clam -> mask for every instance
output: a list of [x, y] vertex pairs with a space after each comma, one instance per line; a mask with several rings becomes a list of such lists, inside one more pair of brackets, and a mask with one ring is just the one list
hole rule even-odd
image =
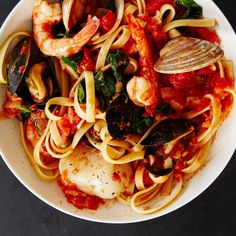
[[53, 91], [53, 85], [52, 80], [47, 72], [47, 64], [46, 62], [43, 62], [35, 64], [30, 68], [29, 72], [29, 76], [26, 79], [26, 83], [30, 92], [31, 96], [36, 103], [40, 103], [44, 102], [47, 98], [51, 96]]
[[203, 68], [208, 66], [218, 61], [223, 57], [224, 53], [222, 49], [215, 44], [208, 41], [195, 38], [180, 36], [169, 41], [161, 51], [160, 54], [161, 56], [156, 63], [154, 67], [157, 72], [167, 74], [171, 74], [188, 72]]
[[78, 22], [82, 17], [85, 9], [86, 0], [64, 0], [62, 4], [62, 8], [63, 22], [67, 32], [69, 32], [71, 28], [73, 28]]

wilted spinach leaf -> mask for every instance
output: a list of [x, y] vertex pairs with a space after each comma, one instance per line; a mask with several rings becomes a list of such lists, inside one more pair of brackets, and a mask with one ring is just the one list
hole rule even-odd
[[163, 115], [168, 115], [174, 113], [175, 111], [171, 106], [170, 104], [165, 104], [161, 105], [156, 108], [156, 112], [161, 113], [165, 114]]
[[180, 20], [180, 18], [183, 19], [190, 18], [194, 19], [199, 18], [202, 16], [202, 7], [199, 5], [193, 0], [176, 0], [176, 4], [181, 7], [185, 8], [184, 14], [178, 17]]
[[77, 64], [78, 66], [81, 62], [83, 57], [83, 53], [82, 51], [72, 56], [68, 57], [61, 56], [63, 57], [61, 58], [63, 62], [69, 66], [75, 71], [77, 71]]
[[95, 88], [96, 95], [98, 98], [101, 104], [101, 108], [102, 110], [106, 109], [107, 105], [108, 105], [112, 98], [115, 94], [116, 90], [115, 85], [115, 80], [111, 76], [107, 75], [102, 71], [97, 71], [94, 76]]
[[136, 109], [134, 111], [133, 127], [133, 131], [136, 133], [141, 133], [146, 129], [152, 125], [154, 118], [153, 116], [145, 117], [143, 116], [145, 112], [145, 109], [140, 107], [136, 107]]
[[85, 91], [83, 85], [80, 83], [78, 86], [78, 99], [80, 103], [82, 103], [85, 97]]
[[121, 49], [117, 49], [119, 50], [110, 50], [107, 58], [107, 62], [111, 64], [111, 68], [113, 72], [115, 77], [118, 81], [122, 81], [122, 71], [129, 63], [128, 57], [125, 54]]

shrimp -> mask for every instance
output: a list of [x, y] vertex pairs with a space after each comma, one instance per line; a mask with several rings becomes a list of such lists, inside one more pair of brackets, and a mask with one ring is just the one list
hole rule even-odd
[[150, 94], [152, 94], [152, 86], [151, 82], [141, 77], [134, 76], [128, 83], [127, 86], [127, 92], [129, 96], [129, 98], [133, 101], [135, 105], [140, 106], [148, 106], [152, 105], [152, 101], [153, 101], [152, 97], [150, 97]]
[[96, 17], [93, 17], [84, 27], [81, 31], [76, 34], [71, 38], [62, 38], [58, 39], [53, 37], [52, 30], [52, 26], [63, 20], [62, 19], [62, 12], [61, 5], [58, 3], [53, 4], [49, 4], [44, 0], [38, 0], [34, 7], [33, 12], [33, 26], [34, 36], [36, 43], [40, 49], [45, 55], [59, 57], [65, 56], [67, 57], [74, 54], [78, 53], [82, 48], [90, 39], [96, 32], [100, 24], [100, 20]]
[[[143, 90], [142, 89], [141, 94], [145, 93], [149, 93], [149, 96], [147, 104], [146, 104], [142, 102], [143, 107], [145, 104], [147, 113], [154, 113], [155, 107], [157, 106], [158, 100], [157, 93], [158, 89], [158, 85], [157, 74], [154, 70], [154, 66], [153, 61], [151, 50], [143, 27], [142, 27], [138, 21], [132, 14], [128, 14], [126, 19], [127, 19], [128, 26], [131, 32], [132, 36], [132, 37], [135, 41], [137, 45], [136, 46], [138, 50], [140, 56], [139, 60], [140, 68], [140, 76], [146, 80], [146, 84], [150, 84], [149, 85], [144, 87], [149, 90], [145, 91]], [[126, 88], [129, 88], [128, 84]], [[138, 89], [136, 93], [139, 93]], [[129, 98], [132, 100], [132, 97]], [[130, 93], [128, 92], [128, 94], [132, 94]]]

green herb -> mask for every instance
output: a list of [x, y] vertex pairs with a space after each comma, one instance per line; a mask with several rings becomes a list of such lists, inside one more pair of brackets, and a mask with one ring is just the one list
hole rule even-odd
[[133, 114], [134, 119], [132, 123], [133, 123], [133, 128], [134, 132], [139, 133], [141, 133], [152, 125], [154, 118], [153, 116], [145, 117], [143, 117], [143, 116], [145, 112], [146, 111], [142, 108], [136, 108], [134, 112], [134, 116]]
[[183, 19], [190, 18], [194, 19], [196, 18], [200, 18], [202, 15], [202, 7], [199, 5], [193, 0], [176, 0], [176, 4], [185, 8], [186, 8], [186, 10], [182, 16], [178, 17], [179, 18]]
[[116, 91], [114, 78], [110, 77], [112, 76], [105, 75], [105, 73], [101, 71], [97, 71], [94, 76], [95, 86], [96, 95], [101, 103], [101, 107], [103, 111], [105, 109], [107, 105], [115, 94]]
[[111, 63], [111, 68], [113, 72], [115, 77], [118, 81], [122, 81], [123, 80], [122, 76], [122, 72], [125, 67], [129, 64], [129, 61], [127, 57], [124, 52], [120, 49], [116, 50], [110, 50], [107, 59], [107, 61], [110, 65]]
[[107, 5], [106, 3], [107, 8], [113, 11], [117, 10], [116, 9], [115, 4], [115, 0], [108, 0], [106, 1]]
[[27, 119], [31, 113], [31, 109], [27, 106], [25, 105], [21, 105], [19, 108], [21, 116], [21, 117], [23, 121]]
[[164, 115], [168, 115], [174, 113], [175, 112], [173, 108], [172, 108], [170, 104], [164, 104], [162, 105], [157, 107], [156, 110], [157, 113], [163, 113]]
[[69, 57], [66, 57], [62, 56], [62, 58], [61, 58], [63, 62], [69, 66], [75, 71], [77, 71], [77, 66], [81, 63], [83, 56], [83, 55], [82, 51], [78, 53], [73, 56]]
[[80, 103], [82, 103], [84, 98], [85, 98], [85, 91], [81, 83], [80, 83], [78, 87], [78, 98]]
[[104, 8], [109, 9], [113, 11], [117, 10], [116, 9], [115, 2], [115, 0], [104, 0], [106, 1], [102, 0], [97, 0], [99, 8]]

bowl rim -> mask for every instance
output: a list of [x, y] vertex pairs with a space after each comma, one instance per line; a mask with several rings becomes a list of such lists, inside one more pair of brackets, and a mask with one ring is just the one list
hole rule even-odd
[[[181, 204], [174, 207], [171, 211], [163, 213], [157, 216], [155, 213], [150, 215], [145, 215], [144, 218], [126, 221], [120, 219], [113, 221], [96, 219], [96, 217], [90, 216], [92, 217], [83, 216], [74, 214], [64, 209], [57, 206], [53, 203], [48, 200], [42, 195], [38, 193], [27, 184], [27, 181], [23, 180], [15, 171], [8, 160], [7, 155], [4, 154], [0, 144], [0, 154], [3, 160], [12, 173], [19, 181], [22, 185], [32, 193], [39, 199], [51, 207], [57, 210], [66, 214], [74, 217], [78, 219], [87, 220], [93, 222], [99, 223], [116, 224], [124, 224], [144, 222], [150, 220], [158, 218], [171, 213], [191, 202], [192, 200], [197, 198], [206, 191], [210, 185], [216, 181], [230, 161], [235, 151], [231, 151], [230, 156], [227, 161], [222, 167], [221, 171], [218, 172], [213, 179], [206, 184], [198, 193], [192, 196], [186, 201]], [[10, 19], [21, 6], [27, 3], [27, 1], [36, 1], [34, 0], [20, 0], [14, 7], [11, 11], [7, 16], [0, 28], [0, 37], [2, 37], [2, 32], [7, 26], [10, 23]], [[234, 33], [235, 43], [236, 41], [236, 35], [234, 30], [224, 13], [220, 9], [213, 0], [206, 0], [212, 3], [214, 7], [219, 12], [217, 13], [221, 14], [224, 19], [225, 23], [230, 30]], [[236, 144], [235, 147], [236, 149]]]

